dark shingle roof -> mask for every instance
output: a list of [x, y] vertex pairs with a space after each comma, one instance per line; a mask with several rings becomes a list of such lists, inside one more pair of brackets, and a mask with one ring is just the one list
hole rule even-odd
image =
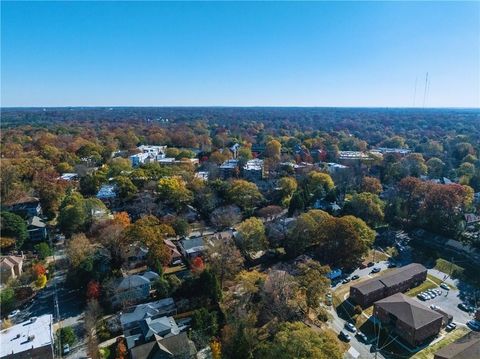
[[426, 307], [422, 304], [401, 293], [398, 293], [373, 303], [374, 305], [395, 316], [399, 320], [411, 327], [417, 329], [421, 328], [443, 317], [442, 315]]
[[480, 332], [469, 332], [464, 336], [460, 338], [454, 342], [441, 349], [435, 353], [435, 358], [442, 359], [463, 359], [480, 358]]
[[403, 267], [395, 269], [390, 272], [383, 275], [379, 277], [370, 279], [355, 285], [351, 285], [363, 294], [370, 293], [379, 289], [383, 287], [390, 287], [398, 284], [403, 282], [420, 273], [426, 271], [426, 268], [422, 265], [417, 263], [413, 263]]

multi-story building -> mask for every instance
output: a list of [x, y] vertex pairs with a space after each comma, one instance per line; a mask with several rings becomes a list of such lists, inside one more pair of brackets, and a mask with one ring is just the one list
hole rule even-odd
[[50, 359], [54, 359], [53, 344], [54, 342], [53, 337], [52, 324], [53, 318], [51, 314], [48, 314], [37, 317], [33, 317], [26, 321], [0, 331], [0, 358], [13, 359], [28, 359], [33, 358]]
[[374, 303], [374, 309], [373, 313], [374, 317], [380, 321], [384, 327], [392, 331], [413, 347], [417, 346], [429, 339], [437, 335], [441, 330], [443, 319], [443, 315], [432, 310], [415, 300], [401, 293], [397, 293]]
[[403, 292], [413, 287], [417, 286], [421, 283], [426, 280], [427, 274], [427, 269], [422, 265], [417, 263], [413, 263], [406, 266], [399, 268], [379, 277], [370, 279], [354, 285], [350, 286], [350, 299], [364, 308], [368, 307], [376, 301], [396, 293]]

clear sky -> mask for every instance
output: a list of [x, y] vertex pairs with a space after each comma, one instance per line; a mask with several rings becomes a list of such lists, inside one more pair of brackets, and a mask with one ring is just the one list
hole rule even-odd
[[431, 79], [426, 103], [426, 107], [480, 107], [480, 3], [412, 2], [333, 2], [278, 2], [274, 3], [162, 2], [1, 2], [1, 106], [198, 106], [206, 105], [235, 106], [371, 106], [408, 107], [413, 105], [416, 77], [417, 81], [416, 106], [422, 106], [426, 71]]

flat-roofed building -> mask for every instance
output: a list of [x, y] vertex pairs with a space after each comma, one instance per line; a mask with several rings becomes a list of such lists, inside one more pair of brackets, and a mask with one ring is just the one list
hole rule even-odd
[[392, 271], [384, 275], [361, 282], [350, 287], [350, 299], [364, 308], [368, 307], [376, 301], [396, 293], [403, 292], [413, 287], [417, 286], [425, 280], [427, 276], [427, 269], [422, 265], [417, 263], [413, 263], [406, 266], [392, 270]]
[[53, 318], [51, 314], [47, 314], [37, 317], [33, 317], [26, 321], [0, 331], [0, 358], [17, 359], [28, 359], [33, 358], [54, 359], [53, 348], [53, 339], [52, 324]]
[[414, 347], [437, 335], [441, 330], [443, 319], [443, 315], [432, 310], [415, 300], [401, 293], [397, 293], [374, 303], [373, 315], [385, 326], [409, 344]]

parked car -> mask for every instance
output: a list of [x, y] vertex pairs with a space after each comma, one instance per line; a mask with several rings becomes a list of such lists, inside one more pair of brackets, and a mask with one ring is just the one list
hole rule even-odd
[[13, 310], [8, 316], [8, 319], [11, 319], [17, 316], [20, 312], [20, 310], [16, 309], [17, 310]]
[[441, 282], [440, 287], [445, 290], [449, 290], [450, 288], [446, 283], [442, 283]]
[[347, 333], [345, 331], [341, 331], [339, 336], [340, 336], [341, 339], [347, 342], [350, 342], [351, 338], [351, 336]]
[[368, 266], [363, 263], [361, 263], [359, 267], [361, 269], [363, 269], [368, 268], [366, 267]]
[[466, 323], [469, 328], [475, 331], [480, 331], [480, 322], [476, 320], [471, 320]]
[[438, 295], [436, 296], [440, 296], [442, 293], [443, 292], [439, 289], [434, 289], [434, 292]]
[[421, 293], [417, 295], [417, 299], [418, 298], [423, 301], [426, 301], [427, 300], [426, 296], [422, 293]]
[[381, 271], [382, 270], [378, 267], [374, 267], [371, 271], [371, 273], [377, 273]]
[[389, 268], [393, 268], [397, 267], [397, 264], [393, 262], [389, 262], [388, 267]]
[[458, 303], [458, 308], [462, 310], [463, 311], [468, 312], [470, 308], [464, 303], [460, 303], [459, 305]]
[[351, 323], [347, 322], [346, 324], [345, 322], [345, 328], [350, 331], [354, 333], [357, 331], [356, 327]]
[[374, 266], [374, 263], [372, 262], [368, 262], [367, 265], [367, 267], [371, 267]]
[[69, 353], [70, 352], [70, 348], [69, 344], [65, 344], [63, 347], [63, 354], [65, 355]]
[[359, 275], [353, 275], [351, 278], [351, 280], [356, 280], [360, 278]]
[[437, 306], [432, 304], [431, 306], [430, 304], [430, 309], [435, 310], [435, 311], [441, 309]]
[[445, 329], [447, 330], [445, 331], [454, 331], [452, 330], [456, 329], [457, 325], [453, 322], [451, 322], [451, 323], [447, 325]]
[[351, 279], [350, 278], [346, 278], [341, 282], [344, 284], [348, 283], [348, 281], [349, 283]]
[[361, 342], [366, 343], [368, 342], [368, 340], [367, 336], [363, 333], [359, 331], [358, 331], [356, 335]]

